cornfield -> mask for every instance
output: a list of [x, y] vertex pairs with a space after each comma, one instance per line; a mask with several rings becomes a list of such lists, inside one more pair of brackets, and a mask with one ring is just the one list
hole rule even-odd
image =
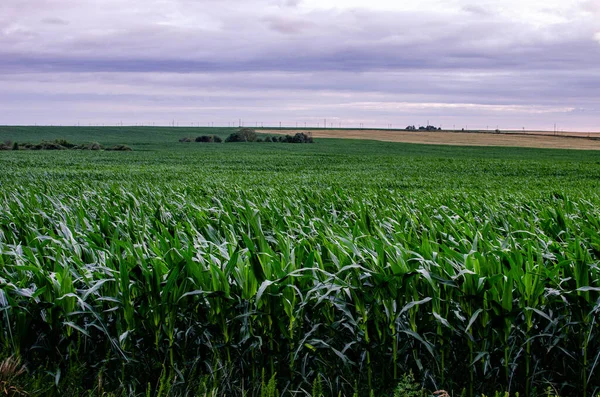
[[0, 203], [0, 303], [3, 325], [0, 340], [4, 349], [33, 362], [64, 363], [76, 358], [108, 377], [133, 377], [141, 388], [168, 370], [174, 372], [173, 382], [187, 383], [185, 376], [205, 374], [216, 382], [228, 378], [229, 393], [258, 384], [264, 372], [277, 375], [282, 392], [308, 389], [317, 377], [328, 395], [351, 395], [357, 384], [361, 390], [390, 390], [401, 375], [413, 370], [429, 389], [465, 389], [468, 395], [497, 389], [529, 394], [550, 386], [567, 394], [587, 395], [600, 389], [600, 343], [598, 321], [600, 306], [600, 215], [599, 198], [573, 198], [557, 195], [535, 200], [516, 193], [499, 197], [488, 194], [405, 195], [383, 190], [344, 192], [332, 189], [245, 189], [191, 191], [148, 187], [111, 187], [100, 191], [90, 186], [82, 189], [54, 193], [31, 187], [2, 192]]
[[600, 391], [600, 164], [596, 153], [515, 149], [439, 147], [321, 139], [313, 145], [252, 144], [192, 145], [176, 142], [184, 134], [227, 134], [232, 131], [163, 129], [65, 129], [0, 127], [0, 139], [24, 142], [64, 138], [74, 142], [122, 143], [133, 146], [134, 152], [61, 152], [5, 151], [0, 155], [0, 364], [0, 395], [22, 390], [33, 396], [374, 396], [422, 396], [419, 387], [432, 392], [446, 390], [450, 396], [521, 395], [597, 396]]

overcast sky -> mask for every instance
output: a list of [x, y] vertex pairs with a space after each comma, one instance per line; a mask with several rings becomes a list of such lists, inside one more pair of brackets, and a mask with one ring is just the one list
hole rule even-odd
[[402, 127], [429, 123], [446, 128], [554, 129], [600, 130], [600, 0], [238, 0], [0, 0], [0, 124], [170, 124], [173, 120], [180, 125], [230, 125], [241, 119], [247, 125], [316, 125], [326, 119], [337, 126]]

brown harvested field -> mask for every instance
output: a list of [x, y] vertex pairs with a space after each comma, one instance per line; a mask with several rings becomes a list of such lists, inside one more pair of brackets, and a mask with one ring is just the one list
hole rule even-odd
[[292, 135], [298, 132], [311, 132], [314, 138], [362, 139], [395, 142], [467, 146], [496, 146], [569, 149], [590, 150], [600, 150], [600, 133], [561, 132], [555, 136], [553, 132], [541, 131], [518, 131], [498, 133], [486, 132], [423, 131], [385, 130], [372, 130], [330, 129], [322, 130], [298, 129], [296, 130], [264, 130], [259, 132], [278, 134], [288, 134]]

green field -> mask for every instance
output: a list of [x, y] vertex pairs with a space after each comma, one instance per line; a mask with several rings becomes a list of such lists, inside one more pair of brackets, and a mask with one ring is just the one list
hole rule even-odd
[[539, 397], [549, 387], [562, 396], [600, 394], [600, 154], [596, 152], [513, 148], [457, 147], [320, 139], [313, 144], [253, 143], [204, 144], [178, 142], [179, 138], [210, 134], [226, 136], [235, 129], [184, 128], [0, 127], [0, 140], [34, 143], [61, 138], [76, 143], [126, 144], [133, 152], [75, 151], [0, 151], [0, 355], [17, 355], [28, 366], [30, 393], [41, 395], [103, 395], [203, 395], [208, 390], [220, 395], [266, 395], [266, 382], [273, 377], [280, 395], [376, 395], [392, 395], [402, 376], [411, 372], [427, 391], [443, 389], [468, 396], [504, 391]]

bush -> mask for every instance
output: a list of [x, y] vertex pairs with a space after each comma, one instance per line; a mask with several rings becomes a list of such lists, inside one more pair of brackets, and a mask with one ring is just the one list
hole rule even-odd
[[291, 143], [313, 143], [313, 139], [310, 135], [303, 133], [296, 133], [292, 139]]
[[231, 134], [226, 138], [225, 142], [256, 142], [257, 138], [257, 134], [253, 129], [247, 128], [242, 128], [236, 132]]
[[66, 150], [67, 148], [55, 142], [43, 142], [39, 144], [38, 144], [34, 150]]
[[187, 143], [192, 142], [192, 139], [188, 137], [184, 137], [186, 138], [182, 138], [178, 141], [180, 142], [184, 142]]
[[76, 146], [76, 145], [71, 143], [64, 139], [57, 139], [53, 142], [65, 148], [69, 148], [70, 149]]
[[19, 144], [16, 142], [15, 141], [12, 147], [12, 150], [19, 150]]
[[195, 137], [195, 142], [208, 143], [221, 143], [222, 141], [223, 140], [219, 137], [215, 135], [204, 135], [196, 138]]

